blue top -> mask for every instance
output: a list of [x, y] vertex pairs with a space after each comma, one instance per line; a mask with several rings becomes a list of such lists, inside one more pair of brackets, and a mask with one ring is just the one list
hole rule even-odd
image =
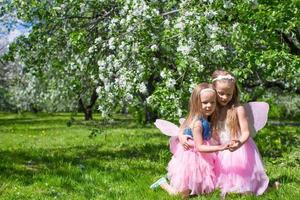
[[[212, 136], [211, 133], [210, 123], [205, 119], [203, 118], [198, 119], [201, 121], [202, 126], [203, 130], [202, 132], [202, 136], [204, 140], [209, 140], [211, 137]], [[184, 129], [184, 135], [191, 136], [189, 137], [193, 138], [192, 129], [189, 127], [188, 127]]]

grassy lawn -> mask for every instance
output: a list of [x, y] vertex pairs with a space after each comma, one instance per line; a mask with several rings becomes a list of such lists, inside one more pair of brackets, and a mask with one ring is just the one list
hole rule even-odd
[[[0, 113], [0, 199], [104, 199], [126, 199], [130, 200], [153, 199], [181, 199], [177, 197], [172, 198], [161, 190], [151, 191], [148, 186], [158, 178], [166, 173], [166, 166], [171, 157], [168, 147], [168, 138], [160, 133], [153, 125], [144, 126], [138, 125], [129, 119], [120, 117], [113, 122], [105, 122], [98, 120], [88, 123], [81, 121], [83, 116], [77, 116], [72, 126], [68, 127], [67, 123], [70, 118], [70, 114], [25, 114], [21, 115], [8, 113]], [[227, 199], [300, 199], [300, 127], [267, 126], [256, 136], [255, 140], [262, 154], [271, 182], [279, 181], [281, 185], [278, 191], [272, 188], [262, 196], [258, 197], [251, 196], [229, 195]], [[199, 196], [192, 199], [219, 199], [219, 191], [205, 196]]]

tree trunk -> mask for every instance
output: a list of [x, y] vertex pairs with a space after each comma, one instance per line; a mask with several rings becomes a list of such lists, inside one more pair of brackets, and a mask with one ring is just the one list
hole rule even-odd
[[89, 107], [84, 106], [82, 98], [79, 99], [79, 104], [80, 108], [79, 110], [84, 113], [84, 119], [87, 120], [92, 120], [93, 118], [92, 113], [92, 109], [88, 108]]
[[98, 95], [95, 89], [94, 88], [92, 95], [90, 99], [90, 104], [86, 106], [85, 106], [83, 102], [82, 97], [79, 98], [79, 107], [82, 112], [84, 112], [85, 120], [92, 120], [93, 118], [92, 114], [93, 108], [93, 107], [95, 104], [98, 97]]
[[145, 106], [144, 110], [145, 114], [145, 119], [147, 124], [148, 123], [155, 121], [157, 118], [158, 117], [156, 112], [151, 110], [148, 106]]
[[92, 114], [92, 109], [88, 108], [86, 108], [84, 112], [85, 116], [85, 120], [92, 120], [93, 119]]
[[154, 121], [157, 117], [158, 116], [157, 111], [156, 111], [152, 109], [147, 105], [144, 104], [145, 100], [146, 102], [147, 97], [151, 95], [154, 91], [155, 90], [154, 83], [159, 81], [159, 76], [153, 74], [149, 77], [148, 81], [147, 86], [146, 84], [148, 94], [146, 95], [139, 93], [140, 97], [144, 105], [143, 106], [143, 114], [139, 117], [141, 117], [140, 120], [141, 123], [149, 123]]

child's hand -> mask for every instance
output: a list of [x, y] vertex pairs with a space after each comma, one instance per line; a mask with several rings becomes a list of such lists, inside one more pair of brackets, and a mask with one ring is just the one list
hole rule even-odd
[[229, 149], [229, 145], [230, 144], [227, 143], [219, 145], [220, 147], [220, 151], [226, 150]]
[[242, 144], [240, 140], [232, 140], [229, 145], [229, 150], [232, 152], [236, 150], [241, 146], [242, 146]]
[[187, 150], [190, 148], [190, 145], [188, 144], [188, 140], [186, 136], [184, 135], [179, 135], [178, 138], [179, 136], [179, 140], [184, 149]]

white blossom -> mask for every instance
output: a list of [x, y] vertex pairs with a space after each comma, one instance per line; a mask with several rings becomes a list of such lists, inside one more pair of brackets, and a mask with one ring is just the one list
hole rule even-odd
[[102, 38], [101, 37], [97, 37], [94, 42], [97, 44], [99, 44], [102, 40]]
[[155, 45], [153, 45], [150, 47], [152, 51], [157, 51], [158, 50], [158, 46], [154, 44]]
[[191, 83], [189, 87], [189, 92], [192, 93], [192, 92], [197, 85], [197, 83]]
[[177, 49], [177, 51], [182, 53], [184, 55], [188, 55], [190, 53], [191, 49], [191, 47], [187, 45], [181, 45], [183, 46], [179, 46]]
[[124, 25], [126, 22], [126, 20], [124, 18], [120, 20], [120, 25]]
[[219, 27], [216, 23], [214, 24], [210, 24], [206, 25], [205, 29], [206, 31], [206, 35], [211, 38], [216, 38], [218, 32], [220, 28]]
[[165, 71], [161, 71], [160, 74], [160, 76], [164, 79], [167, 75]]
[[180, 117], [182, 116], [182, 109], [178, 108], [177, 111], [177, 116]]
[[176, 84], [176, 80], [175, 80], [171, 78], [167, 80], [166, 85], [167, 87], [171, 89], [174, 88], [175, 84]]
[[123, 76], [122, 76], [118, 79], [116, 80], [118, 81], [116, 81], [121, 88], [126, 88], [127, 84], [128, 84], [125, 77]]
[[222, 6], [226, 9], [229, 9], [233, 7], [234, 5], [230, 0], [226, 0], [225, 2], [224, 0], [224, 5]]
[[215, 1], [213, 0], [203, 0], [203, 2], [207, 2], [211, 4]]
[[219, 51], [223, 51], [226, 49], [221, 45], [218, 44], [214, 46], [211, 48], [211, 51], [215, 53], [215, 52]]
[[201, 64], [199, 65], [198, 66], [198, 72], [203, 72], [203, 71], [205, 68], [205, 66]]
[[153, 100], [152, 96], [150, 96], [146, 98], [146, 103], [150, 105], [151, 103], [152, 105], [152, 98]]
[[106, 83], [104, 86], [104, 90], [107, 92], [109, 92], [111, 88], [111, 84], [110, 83]]
[[95, 51], [96, 47], [97, 46], [92, 45], [94, 46], [91, 46], [88, 50], [89, 53], [93, 53]]
[[217, 15], [218, 13], [217, 12], [213, 10], [208, 10], [210, 11], [205, 11], [204, 14], [205, 17], [209, 19], [211, 19]]
[[159, 15], [159, 10], [155, 9], [153, 9], [153, 11], [155, 15]]
[[180, 22], [176, 23], [174, 27], [178, 29], [183, 30], [185, 26], [185, 25], [182, 21], [178, 21]]
[[125, 100], [128, 101], [132, 101], [133, 99], [133, 95], [129, 93], [128, 92], [125, 96]]
[[106, 64], [104, 60], [99, 60], [97, 63], [99, 67], [105, 67]]
[[234, 30], [238, 28], [239, 24], [237, 21], [236, 23], [234, 23], [232, 27], [233, 29]]
[[142, 94], [147, 94], [147, 88], [145, 84], [144, 83], [140, 83], [138, 87], [140, 88], [138, 88], [139, 90]]
[[247, 1], [253, 5], [253, 6], [257, 6], [258, 5], [258, 1], [256, 0], [249, 0]]
[[109, 39], [108, 43], [109, 49], [114, 50], [115, 48], [114, 41], [115, 43], [115, 38], [113, 37]]
[[164, 24], [167, 28], [170, 24], [170, 20], [169, 19], [166, 19], [164, 20]]
[[99, 85], [96, 89], [96, 92], [98, 95], [101, 91], [102, 87], [100, 86]]

